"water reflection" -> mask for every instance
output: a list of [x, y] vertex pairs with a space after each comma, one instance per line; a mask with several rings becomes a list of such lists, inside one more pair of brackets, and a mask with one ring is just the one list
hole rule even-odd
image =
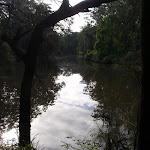
[[[107, 68], [103, 69], [102, 67], [98, 66], [98, 68], [89, 68], [88, 73], [91, 69], [94, 72], [91, 74], [85, 73], [82, 71], [83, 80], [87, 85], [85, 89], [84, 88], [85, 93], [89, 94], [93, 100], [97, 101], [98, 103], [97, 107], [96, 107], [92, 116], [97, 120], [103, 120], [103, 121], [107, 126], [107, 132], [103, 131], [100, 127], [98, 132], [103, 134], [103, 136], [98, 135], [100, 140], [100, 138], [103, 138], [103, 142], [105, 142], [106, 143], [105, 148], [112, 149], [119, 149], [123, 148], [134, 149], [134, 144], [136, 136], [137, 128], [137, 118], [138, 106], [140, 98], [140, 86], [136, 80], [134, 75], [133, 73], [121, 68], [115, 69], [111, 67], [107, 66]], [[105, 134], [105, 139], [104, 137]]]
[[[20, 92], [21, 78], [23, 73], [22, 68], [23, 68], [22, 64], [18, 63], [17, 65], [13, 64], [13, 66], [9, 66], [9, 68], [7, 68], [7, 73], [4, 72], [4, 68], [5, 66], [0, 68], [0, 76], [3, 77], [1, 81], [0, 87], [1, 91], [0, 96], [0, 102], [1, 112], [0, 117], [1, 117], [0, 121], [1, 129], [0, 134], [4, 134], [0, 136], [6, 140], [11, 138], [10, 137], [14, 130], [10, 130], [16, 127], [15, 131], [18, 127], [19, 115], [19, 103], [20, 95], [19, 90]], [[32, 91], [31, 106], [31, 119], [35, 118], [42, 113], [42, 112], [47, 110], [49, 106], [53, 105], [56, 96], [58, 91], [62, 88], [63, 84], [59, 83], [59, 84], [55, 83], [56, 77], [57, 77], [59, 73], [59, 69], [54, 64], [50, 69], [48, 68], [37, 68], [35, 77], [34, 78]], [[20, 74], [16, 72], [20, 69]], [[10, 72], [13, 74], [8, 74], [8, 72]], [[5, 134], [2, 133], [8, 132]]]
[[[138, 82], [135, 79], [133, 73], [123, 69], [114, 68], [107, 66], [101, 66], [85, 62], [86, 61], [64, 58], [59, 60], [60, 69], [55, 66], [51, 70], [47, 68], [40, 68], [36, 71], [36, 75], [34, 79], [34, 86], [32, 90], [32, 107], [31, 111], [32, 121], [31, 135], [36, 137], [36, 142], [39, 142], [39, 147], [45, 147], [46, 150], [50, 149], [52, 150], [56, 149], [58, 150], [62, 149], [61, 145], [61, 141], [65, 141], [65, 136], [70, 135], [79, 138], [82, 136], [89, 136], [89, 130], [91, 135], [93, 133], [99, 142], [104, 143], [103, 147], [109, 146], [113, 149], [124, 146], [132, 145], [129, 149], [132, 149], [136, 131], [137, 108], [140, 95]], [[5, 76], [1, 82], [0, 86], [1, 92], [1, 99], [0, 104], [1, 110], [1, 118], [0, 123], [2, 132], [10, 131], [3, 135], [2, 137], [6, 139], [10, 136], [14, 136], [15, 129], [18, 125], [19, 90], [20, 82], [19, 78], [14, 72], [14, 76]], [[98, 133], [104, 133], [105, 138], [102, 138]], [[13, 79], [11, 82], [8, 80]]]
[[44, 145], [47, 149], [63, 149], [59, 146], [62, 144], [61, 141], [64, 141], [67, 134], [74, 136], [81, 134], [81, 132], [84, 136], [90, 129], [93, 122], [91, 121], [93, 120], [91, 116], [92, 111], [94, 108], [95, 102], [91, 100], [89, 96], [88, 95], [84, 95], [82, 91], [86, 85], [85, 84], [81, 84], [80, 81], [82, 81], [82, 77], [78, 74], [73, 74], [69, 76], [66, 76], [68, 77], [62, 75], [58, 77], [57, 83], [58, 82], [64, 81], [65, 83], [65, 87], [60, 91], [54, 106], [53, 107], [49, 107], [47, 111], [40, 116], [35, 119], [32, 124], [32, 135], [39, 133], [39, 139], [40, 143]]
[[4, 69], [1, 65], [0, 70], [0, 111], [1, 109], [0, 116], [0, 132], [2, 133], [6, 130], [8, 130], [12, 128], [17, 126], [17, 124], [19, 117], [19, 87], [21, 82], [21, 78], [18, 76], [21, 75], [21, 71], [20, 69], [20, 74], [17, 74], [16, 71], [18, 67], [17, 65], [16, 68], [10, 66], [8, 67], [4, 66]]

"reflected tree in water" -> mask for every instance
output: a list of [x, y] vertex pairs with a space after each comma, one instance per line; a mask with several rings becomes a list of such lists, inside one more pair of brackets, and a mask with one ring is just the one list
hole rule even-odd
[[102, 120], [103, 122], [103, 127], [99, 124], [97, 124], [99, 128], [98, 135], [98, 139], [101, 139], [105, 144], [106, 142], [106, 148], [111, 150], [116, 149], [121, 149], [119, 148], [126, 149], [134, 149], [135, 147], [137, 132], [137, 119], [138, 107], [140, 99], [140, 94], [138, 87], [138, 83], [135, 78], [132, 78], [132, 75], [124, 70], [120, 69], [118, 70], [110, 68], [105, 68], [105, 70], [102, 66], [95, 70], [91, 68], [91, 71], [82, 71], [83, 80], [87, 85], [84, 90], [85, 95], [86, 94], [90, 94], [91, 98], [99, 103], [96, 107], [92, 116], [94, 117], [95, 121]]
[[16, 88], [9, 86], [8, 83], [4, 82], [1, 87], [0, 98], [0, 111], [1, 109], [0, 118], [1, 118], [0, 121], [1, 131], [4, 132], [6, 128], [7, 130], [11, 129], [16, 126], [16, 122], [18, 121], [19, 117], [19, 94]]
[[[53, 67], [42, 69], [45, 67], [40, 68], [38, 67], [36, 71], [41, 73], [36, 73], [35, 78], [34, 76], [33, 84], [31, 102], [31, 120], [32, 120], [42, 113], [42, 112], [47, 110], [48, 106], [53, 105], [58, 92], [62, 87], [65, 84], [57, 83], [56, 82], [57, 77], [60, 73], [60, 71], [58, 67], [55, 62], [55, 65], [51, 63]], [[19, 113], [20, 93], [19, 91], [21, 79], [19, 81], [19, 75], [17, 74], [12, 74], [11, 78], [6, 74], [4, 79], [1, 80], [0, 89], [0, 109], [1, 111], [0, 116], [0, 120], [1, 132], [5, 132], [8, 131], [13, 128], [18, 128], [19, 117]], [[11, 73], [12, 69], [11, 66], [9, 69]], [[23, 67], [19, 64], [18, 68], [21, 67], [19, 68]], [[2, 72], [4, 67], [6, 66], [2, 66]], [[17, 73], [17, 70], [12, 71], [15, 72]]]

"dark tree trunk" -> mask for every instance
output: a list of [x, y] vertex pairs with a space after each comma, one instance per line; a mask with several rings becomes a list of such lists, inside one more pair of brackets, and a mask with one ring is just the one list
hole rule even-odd
[[20, 132], [19, 138], [19, 142], [21, 146], [25, 146], [25, 145], [30, 143], [30, 100], [31, 94], [32, 82], [35, 69], [35, 65], [33, 65], [27, 64], [29, 65], [25, 65], [25, 70], [21, 86], [21, 90], [20, 105], [20, 109], [19, 126], [19, 134]]
[[30, 101], [31, 95], [32, 83], [36, 67], [37, 57], [38, 52], [38, 48], [39, 48], [42, 41], [42, 32], [43, 30], [37, 26], [33, 32], [31, 38], [27, 55], [24, 60], [25, 65], [25, 69], [22, 81], [21, 88], [20, 104], [20, 108], [19, 125], [19, 144], [24, 147], [25, 145], [30, 144]]
[[38, 50], [42, 42], [42, 36], [43, 30], [47, 27], [51, 27], [55, 25], [58, 21], [63, 19], [67, 17], [66, 14], [67, 13], [63, 13], [66, 15], [62, 15], [62, 11], [59, 10], [49, 16], [48, 19], [41, 21], [35, 28], [32, 34], [29, 46], [26, 57], [24, 59], [25, 69], [23, 77], [21, 86], [20, 105], [19, 127], [19, 142], [20, 146], [24, 147], [25, 145], [30, 144], [30, 103], [31, 95], [32, 83], [35, 71], [37, 60]]
[[[139, 108], [138, 125], [137, 141], [136, 150], [144, 150], [149, 149], [149, 136], [148, 132], [149, 133], [147, 129], [149, 128], [149, 126], [145, 126], [144, 122], [147, 118], [146, 117], [145, 111], [146, 105], [144, 89], [145, 82], [144, 81], [145, 77], [145, 64], [149, 64], [147, 63], [145, 63], [145, 52], [144, 48], [145, 49], [144, 45], [147, 41], [144, 44], [144, 42], [146, 38], [144, 38], [144, 33], [145, 35], [144, 28], [145, 17], [144, 12], [145, 8], [144, 7], [144, 2], [145, 1], [141, 0], [142, 9], [141, 13], [142, 11], [141, 18], [141, 44], [142, 54], [141, 52], [142, 58], [142, 87], [141, 100]], [[148, 83], [147, 86], [145, 87], [148, 87]], [[148, 47], [147, 45], [146, 49]], [[145, 31], [147, 31], [146, 29]], [[146, 81], [148, 80], [145, 80]]]

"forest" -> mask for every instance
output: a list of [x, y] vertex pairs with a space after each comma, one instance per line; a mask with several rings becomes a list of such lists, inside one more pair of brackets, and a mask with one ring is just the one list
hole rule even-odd
[[[41, 70], [39, 69], [49, 68], [51, 76], [57, 75], [54, 73], [58, 68], [57, 64], [61, 63], [62, 59], [67, 56], [75, 57], [77, 59], [86, 61], [88, 63], [94, 63], [94, 64], [119, 67], [132, 72], [136, 75], [139, 85], [142, 81], [142, 49], [141, 42], [142, 38], [141, 31], [142, 9], [142, 0], [85, 0], [74, 6], [71, 7], [68, 0], [63, 0], [61, 6], [57, 11], [53, 11], [50, 4], [47, 4], [39, 0], [0, 0], [0, 72], [1, 80], [5, 74], [13, 74], [13, 72], [9, 72], [9, 68], [15, 68], [19, 74], [20, 86], [18, 110], [19, 114], [19, 144], [23, 147], [28, 144], [30, 144], [31, 139], [30, 130], [31, 104], [33, 85], [35, 76], [37, 77]], [[73, 22], [72, 16], [81, 12], [90, 14], [90, 18], [87, 19], [87, 25], [83, 27], [80, 32], [75, 32], [71, 31], [70, 27]], [[137, 150], [142, 150], [143, 146], [141, 141], [142, 135], [141, 131], [143, 126], [141, 122], [142, 118], [138, 118], [139, 122], [137, 124], [137, 137], [134, 149]], [[64, 86], [56, 87], [53, 80], [51, 86], [55, 89], [54, 91], [56, 92]], [[46, 99], [54, 99], [55, 94], [50, 95], [46, 95], [44, 97], [50, 97]], [[22, 67], [18, 69], [16, 64], [20, 64]], [[111, 150], [111, 148], [107, 146], [107, 150]], [[66, 22], [60, 22], [62, 19]], [[53, 3], [58, 3], [54, 0]], [[1, 105], [3, 102], [1, 98]], [[38, 90], [39, 93], [40, 86]]]

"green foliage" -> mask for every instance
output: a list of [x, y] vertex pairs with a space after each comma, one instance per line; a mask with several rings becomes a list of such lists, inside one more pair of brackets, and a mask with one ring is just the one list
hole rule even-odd
[[17, 143], [13, 144], [9, 144], [1, 143], [0, 148], [0, 149], [5, 150], [42, 150], [45, 148], [40, 149], [42, 148], [39, 148], [39, 144], [38, 146], [39, 142], [34, 142], [36, 138], [36, 135], [32, 140], [30, 144], [27, 144], [24, 146], [23, 147], [21, 146]]
[[[25, 1], [22, 0], [18, 1], [10, 1], [10, 4], [14, 5], [8, 9], [8, 7], [6, 6], [1, 5], [0, 8], [1, 9], [0, 14], [0, 39], [2, 36], [2, 40], [8, 42], [6, 44], [10, 46], [9, 49], [10, 52], [12, 49], [15, 55], [22, 59], [27, 53], [27, 51], [29, 44], [30, 40], [31, 32], [34, 28], [42, 19], [46, 17], [50, 14], [52, 13], [51, 8], [50, 6], [41, 2], [38, 2], [34, 0], [32, 1]], [[9, 57], [5, 52], [3, 47], [1, 45], [0, 50], [0, 54], [4, 55], [7, 57]], [[7, 4], [9, 2], [5, 0], [3, 2]]]
[[[51, 8], [50, 6], [41, 2], [38, 2], [34, 0], [30, 1], [25, 1], [21, 0], [19, 1], [14, 1], [9, 3], [15, 7], [10, 9], [12, 9], [10, 13], [11, 13], [10, 16], [4, 14], [8, 14], [8, 8], [2, 5], [3, 6], [0, 6], [1, 11], [0, 12], [0, 21], [2, 25], [5, 25], [5, 29], [9, 28], [8, 29], [13, 33], [10, 34], [14, 34], [15, 30], [19, 27], [26, 28], [30, 28], [36, 25], [41, 20], [45, 17], [52, 13]], [[3, 1], [7, 3], [9, 2], [6, 0]]]
[[87, 26], [83, 28], [83, 29], [78, 35], [78, 44], [77, 51], [78, 55], [84, 55], [82, 56], [86, 57], [86, 54], [90, 53], [93, 49], [94, 43], [95, 43], [96, 27], [92, 27], [92, 26], [88, 24]]
[[125, 52], [125, 46], [124, 48], [125, 43], [123, 39], [123, 36], [121, 20], [120, 21], [117, 15], [110, 15], [106, 17], [100, 22], [100, 23], [97, 29], [96, 37], [96, 41], [94, 47], [95, 51], [97, 51], [98, 56], [97, 56], [99, 61], [107, 63], [111, 63], [117, 61], [119, 61], [115, 58], [118, 57], [124, 54]]
[[95, 32], [91, 33], [89, 31], [84, 29], [88, 29], [88, 26], [83, 29], [79, 35], [81, 35], [77, 38], [79, 39], [78, 52], [79, 55], [84, 55], [84, 56], [87, 60], [91, 60], [96, 62], [107, 63], [116, 63], [137, 65], [141, 65], [141, 48], [140, 41], [141, 39], [140, 34], [140, 30], [141, 22], [140, 24], [141, 9], [141, 5], [140, 1], [128, 0], [120, 0], [122, 1], [117, 1], [110, 3], [101, 5], [99, 8], [95, 8], [95, 9], [92, 14], [93, 19], [96, 21], [97, 30], [95, 29], [96, 38], [93, 40], [87, 38], [86, 33], [88, 34], [92, 34]]
[[51, 29], [46, 29], [44, 32], [43, 42], [42, 42], [39, 53], [38, 54], [38, 63], [42, 68], [42, 66], [46, 66], [51, 65], [52, 62], [55, 58], [57, 52], [58, 46], [58, 44], [59, 40], [58, 42], [59, 37], [57, 33]]
[[[74, 143], [74, 144], [70, 144], [62, 141], [63, 145], [60, 145], [66, 149], [71, 149], [69, 148], [76, 150], [97, 150], [101, 148], [102, 146], [99, 142], [91, 139], [86, 139], [86, 138], [82, 140], [77, 138], [71, 137], [72, 136], [68, 137], [67, 138], [72, 140]], [[75, 144], [75, 146], [73, 145]]]
[[6, 144], [2, 144], [0, 147], [1, 149], [6, 150], [35, 150], [34, 146], [31, 144], [27, 144], [27, 145], [23, 147], [18, 144], [14, 144], [10, 146]]
[[[107, 149], [115, 150], [119, 148], [121, 150], [129, 150], [133, 149], [133, 144], [129, 139], [129, 141], [125, 138], [123, 138], [123, 134], [121, 140], [117, 140], [117, 136], [122, 136], [120, 135], [118, 135], [117, 131], [114, 129], [113, 129], [110, 131], [102, 131], [100, 128], [95, 135], [90, 135], [90, 137], [81, 137], [81, 136], [77, 138], [76, 137], [68, 136], [67, 139], [72, 141], [69, 142], [71, 143], [62, 141], [63, 144], [60, 146], [63, 147], [66, 149], [79, 150], [109, 150]], [[81, 139], [82, 138], [84, 139]]]
[[98, 51], [94, 50], [89, 52], [85, 55], [85, 57], [87, 60], [91, 60], [95, 62], [98, 62], [99, 61], [98, 56], [99, 56]]
[[[46, 4], [39, 0], [26, 1], [22, 0], [18, 1], [13, 1], [9, 0], [12, 5], [12, 8], [11, 5], [9, 10], [7, 6], [0, 5], [0, 38], [2, 34], [6, 38], [2, 40], [7, 41], [16, 55], [20, 57], [21, 59], [27, 54], [27, 50], [29, 45], [30, 39], [31, 34], [35, 26], [42, 20], [51, 14], [53, 13], [49, 4]], [[58, 33], [54, 32], [54, 30], [66, 30], [63, 32], [68, 32], [66, 31], [70, 29], [64, 29], [66, 25], [67, 23], [68, 24], [69, 28], [71, 24], [73, 19], [72, 18], [70, 19], [66, 19], [65, 22], [66, 24], [60, 23], [56, 24], [49, 32], [49, 29], [46, 29], [43, 34], [44, 42], [41, 47], [42, 51], [44, 49], [45, 54], [46, 56], [50, 54], [52, 58], [56, 53], [54, 53], [58, 47], [59, 36]], [[73, 49], [76, 49], [75, 45], [77, 45], [74, 40], [71, 42], [75, 43], [71, 45], [71, 48], [65, 47], [65, 49], [70, 49], [74, 51], [76, 51]], [[76, 34], [71, 34], [74, 35], [67, 38], [77, 39], [73, 37]], [[8, 1], [4, 0], [3, 3], [8, 3]], [[8, 41], [8, 38], [12, 40], [9, 43]], [[69, 41], [66, 43], [70, 43]], [[45, 49], [47, 49], [46, 53]]]
[[70, 54], [74, 55], [78, 52], [77, 51], [76, 52], [78, 43], [77, 38], [78, 34], [77, 32], [73, 32], [75, 33], [71, 33], [66, 35], [60, 35], [59, 45], [58, 50], [59, 48], [59, 54], [62, 55], [69, 55], [67, 54], [71, 55]]
[[1, 67], [5, 65], [12, 65], [10, 64], [14, 63], [15, 59], [15, 55], [13, 53], [10, 49], [9, 45], [5, 42], [0, 41], [0, 59], [1, 57], [0, 61]]

